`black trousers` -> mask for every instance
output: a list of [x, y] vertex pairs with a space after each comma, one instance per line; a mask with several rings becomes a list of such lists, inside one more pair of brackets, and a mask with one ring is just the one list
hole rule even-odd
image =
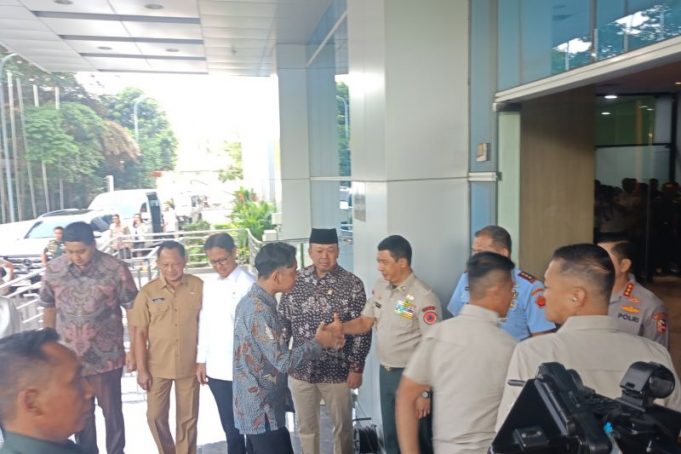
[[215, 399], [217, 405], [222, 427], [225, 432], [229, 454], [246, 454], [245, 437], [234, 427], [232, 382], [208, 377], [208, 385]]
[[267, 432], [260, 434], [246, 436], [249, 447], [249, 454], [294, 454], [288, 429], [285, 427], [273, 431], [269, 430], [269, 424], [266, 423]]

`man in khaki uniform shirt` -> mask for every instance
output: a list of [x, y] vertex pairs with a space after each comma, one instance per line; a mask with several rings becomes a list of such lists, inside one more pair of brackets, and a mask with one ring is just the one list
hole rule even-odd
[[462, 307], [458, 316], [437, 324], [425, 336], [410, 360], [403, 374], [397, 394], [396, 416], [401, 451], [407, 453], [418, 452], [418, 422], [415, 411], [415, 402], [422, 392], [432, 389], [439, 400], [433, 411], [433, 444], [436, 453], [485, 454], [493, 438], [497, 412], [504, 388], [507, 367], [517, 341], [500, 327], [500, 318], [506, 317], [514, 297], [513, 263], [508, 257], [492, 252], [481, 252], [471, 257], [466, 265], [470, 298], [470, 302]]
[[[199, 399], [199, 385], [195, 373], [195, 364], [198, 336], [198, 320], [201, 307], [203, 282], [198, 277], [184, 274], [186, 255], [184, 247], [175, 241], [165, 241], [159, 247], [157, 261], [161, 276], [151, 281], [140, 290], [133, 307], [134, 323], [138, 328], [135, 339], [135, 350], [138, 366], [137, 383], [148, 392], [147, 420], [160, 454], [188, 454], [196, 452], [197, 423]], [[170, 432], [168, 421], [170, 390], [175, 383], [176, 417], [176, 438], [175, 443]]]
[[[399, 453], [395, 420], [395, 395], [402, 373], [412, 354], [419, 345], [422, 337], [434, 323], [442, 319], [442, 313], [440, 300], [429, 287], [414, 275], [411, 268], [412, 251], [409, 242], [399, 235], [392, 235], [379, 242], [377, 255], [378, 269], [385, 280], [378, 282], [364, 308], [361, 316], [344, 324], [344, 332], [353, 336], [367, 332], [376, 324], [377, 347], [378, 355], [381, 365], [379, 377], [384, 440], [387, 454], [395, 454]], [[416, 404], [421, 421], [420, 434], [421, 453], [431, 452], [430, 415], [430, 393], [425, 391]]]
[[[558, 332], [523, 341], [515, 348], [507, 373], [507, 380], [515, 379], [526, 380], [534, 378], [541, 363], [555, 361], [559, 362], [568, 369], [573, 369], [579, 374], [584, 385], [607, 397], [614, 398], [621, 396], [620, 382], [630, 365], [637, 361], [654, 361], [667, 367], [674, 375], [677, 385], [671, 395], [659, 403], [677, 411], [681, 410], [681, 389], [669, 353], [659, 344], [643, 337], [631, 335], [619, 329], [617, 320], [608, 315], [609, 300], [615, 279], [613, 264], [607, 251], [589, 243], [561, 247], [556, 250], [545, 274], [546, 315], [549, 320], [562, 325]], [[497, 430], [501, 427], [522, 388], [506, 384], [497, 419]]]

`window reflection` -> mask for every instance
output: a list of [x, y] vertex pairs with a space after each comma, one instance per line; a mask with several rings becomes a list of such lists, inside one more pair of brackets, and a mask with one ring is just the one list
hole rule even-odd
[[505, 89], [560, 73], [681, 35], [681, 0], [500, 0], [498, 12], [499, 42], [499, 89]]

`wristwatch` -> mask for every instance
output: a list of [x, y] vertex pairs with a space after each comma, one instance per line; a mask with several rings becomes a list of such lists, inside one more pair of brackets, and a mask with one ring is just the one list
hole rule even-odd
[[430, 399], [432, 396], [432, 391], [423, 391], [420, 396], [426, 399]]

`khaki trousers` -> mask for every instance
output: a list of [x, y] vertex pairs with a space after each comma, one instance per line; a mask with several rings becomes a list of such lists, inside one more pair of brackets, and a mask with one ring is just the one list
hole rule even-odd
[[[197, 425], [199, 402], [199, 384], [195, 376], [179, 379], [152, 378], [152, 384], [147, 396], [147, 418], [150, 429], [160, 454], [195, 454], [197, 449]], [[174, 381], [175, 387], [176, 415], [176, 433], [174, 442], [170, 430], [168, 421], [170, 401], [170, 392]]]
[[294, 402], [298, 427], [298, 432], [303, 454], [320, 454], [320, 434], [319, 427], [321, 398], [323, 397], [327, 411], [331, 418], [333, 425], [333, 454], [353, 454], [353, 448], [351, 391], [346, 383], [310, 383], [290, 377], [289, 384]]

